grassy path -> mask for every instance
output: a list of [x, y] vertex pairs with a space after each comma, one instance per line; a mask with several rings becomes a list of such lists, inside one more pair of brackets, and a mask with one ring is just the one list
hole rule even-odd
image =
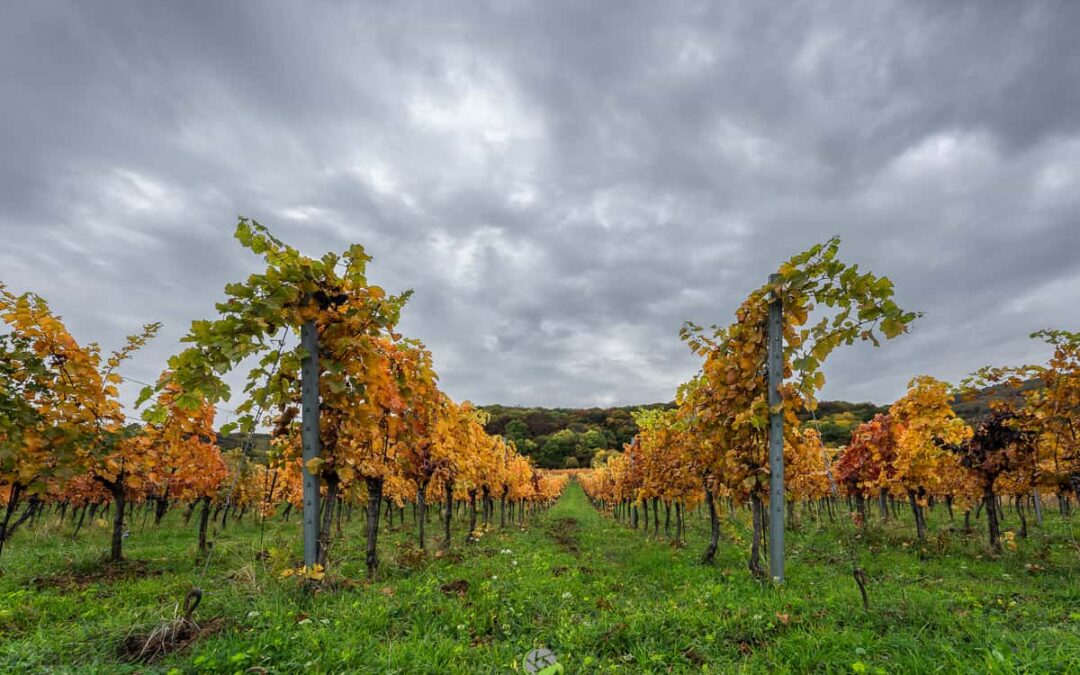
[[[380, 541], [384, 565], [375, 583], [363, 582], [363, 539], [359, 517], [349, 524], [333, 551], [333, 577], [329, 588], [311, 597], [278, 573], [298, 554], [297, 524], [268, 520], [262, 546], [255, 523], [232, 524], [218, 536], [210, 566], [192, 564], [193, 533], [171, 512], [161, 527], [135, 531], [127, 544], [132, 562], [120, 569], [103, 569], [98, 559], [107, 542], [107, 527], [92, 527], [76, 542], [45, 525], [35, 535], [18, 538], [0, 561], [0, 672], [231, 672], [496, 673], [520, 671], [524, 654], [538, 645], [553, 649], [570, 672], [1080, 672], [1080, 598], [1075, 547], [1058, 524], [1024, 542], [1020, 551], [997, 561], [982, 559], [976, 538], [952, 540], [943, 535], [925, 552], [905, 545], [906, 527], [878, 532], [862, 543], [862, 562], [870, 575], [871, 613], [863, 612], [836, 525], [806, 523], [790, 535], [790, 581], [782, 590], [757, 584], [744, 569], [745, 523], [726, 521], [717, 566], [698, 564], [706, 523], [699, 517], [690, 518], [691, 546], [679, 550], [599, 515], [573, 483], [558, 503], [526, 525], [493, 532], [445, 556], [420, 558], [412, 542], [411, 523]], [[148, 667], [119, 661], [118, 647], [129, 633], [148, 630], [173, 614], [174, 603], [195, 583], [206, 596], [197, 618], [222, 629]], [[464, 522], [455, 522], [460, 543]]]

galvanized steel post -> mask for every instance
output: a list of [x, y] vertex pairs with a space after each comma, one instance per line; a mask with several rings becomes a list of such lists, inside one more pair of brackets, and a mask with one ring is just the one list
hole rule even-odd
[[[774, 290], [770, 297], [767, 328], [767, 382], [769, 414], [768, 437], [769, 446], [770, 490], [769, 554], [770, 574], [775, 583], [784, 582], [784, 519], [785, 497], [783, 452], [784, 448], [782, 398], [779, 388], [783, 380], [783, 345], [782, 302]], [[769, 279], [770, 285], [775, 287], [779, 282], [779, 275], [773, 274]]]
[[306, 353], [301, 365], [302, 397], [302, 450], [303, 464], [302, 473], [304, 564], [310, 568], [318, 561], [319, 520], [320, 502], [319, 477], [310, 473], [306, 464], [311, 460], [318, 457], [320, 440], [319, 425], [319, 398], [318, 339], [315, 321], [308, 321], [301, 325], [301, 345]]

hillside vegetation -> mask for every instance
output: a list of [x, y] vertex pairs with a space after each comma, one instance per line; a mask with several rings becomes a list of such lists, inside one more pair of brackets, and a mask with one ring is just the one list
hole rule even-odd
[[[596, 453], [601, 449], [619, 451], [639, 432], [632, 413], [641, 409], [674, 409], [674, 402], [624, 406], [580, 408], [556, 408], [492, 405], [481, 407], [492, 416], [486, 425], [488, 434], [501, 435], [516, 442], [519, 451], [532, 458], [542, 468], [582, 468], [591, 466]], [[850, 441], [851, 433], [858, 424], [869, 421], [876, 414], [887, 412], [888, 407], [868, 402], [833, 401], [821, 401], [813, 414], [804, 411], [798, 417], [820, 431], [822, 441], [829, 446], [843, 446]], [[991, 401], [1014, 397], [1036, 386], [1038, 382], [1030, 381], [1019, 392], [1003, 387], [991, 387], [971, 396], [953, 400], [953, 408], [960, 417], [970, 424], [989, 413]]]

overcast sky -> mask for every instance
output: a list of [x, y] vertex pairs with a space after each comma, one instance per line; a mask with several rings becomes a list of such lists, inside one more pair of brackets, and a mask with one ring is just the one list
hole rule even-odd
[[257, 260], [231, 239], [237, 214], [251, 215], [311, 256], [361, 242], [374, 257], [369, 277], [389, 290], [416, 289], [402, 328], [429, 345], [448, 394], [484, 403], [579, 406], [665, 401], [698, 366], [676, 334], [683, 320], [728, 324], [737, 303], [785, 258], [836, 233], [843, 237], [842, 257], [894, 279], [901, 306], [927, 312], [910, 333], [878, 349], [856, 348], [829, 361], [825, 397], [890, 402], [917, 373], [956, 380], [978, 366], [1045, 359], [1047, 352], [1027, 335], [1042, 327], [1080, 328], [1080, 2], [576, 2], [423, 3], [219, 2], [126, 3], [41, 1], [6, 4], [0, 26], [0, 275], [13, 291], [33, 290], [47, 297], [80, 339], [111, 347], [145, 321], [164, 321], [163, 334], [124, 370], [129, 377], [152, 381], [192, 319], [210, 317], [224, 285], [254, 271]]

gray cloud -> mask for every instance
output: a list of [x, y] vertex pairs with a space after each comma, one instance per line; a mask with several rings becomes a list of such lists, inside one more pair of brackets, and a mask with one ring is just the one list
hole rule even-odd
[[253, 215], [311, 255], [361, 242], [375, 257], [370, 276], [391, 290], [416, 289], [403, 328], [432, 347], [444, 387], [456, 398], [513, 404], [584, 405], [665, 400], [698, 365], [676, 337], [682, 320], [726, 324], [738, 302], [783, 259], [833, 234], [843, 235], [845, 256], [895, 280], [901, 304], [928, 312], [912, 333], [879, 350], [859, 347], [829, 362], [826, 396], [889, 401], [919, 372], [955, 380], [980, 365], [1043, 358], [1046, 352], [1026, 336], [1044, 325], [1076, 328], [1080, 276], [1080, 5], [1070, 2], [994, 3], [884, 2], [842, 6], [827, 2], [625, 3], [180, 3], [141, 5], [50, 1], [10, 7], [0, 28], [0, 277], [16, 290], [32, 289], [48, 297], [80, 337], [112, 345], [144, 321], [164, 320], [164, 334], [126, 369], [131, 378], [152, 380], [192, 319], [209, 315], [226, 282], [244, 276], [257, 262], [230, 240], [236, 214]]

